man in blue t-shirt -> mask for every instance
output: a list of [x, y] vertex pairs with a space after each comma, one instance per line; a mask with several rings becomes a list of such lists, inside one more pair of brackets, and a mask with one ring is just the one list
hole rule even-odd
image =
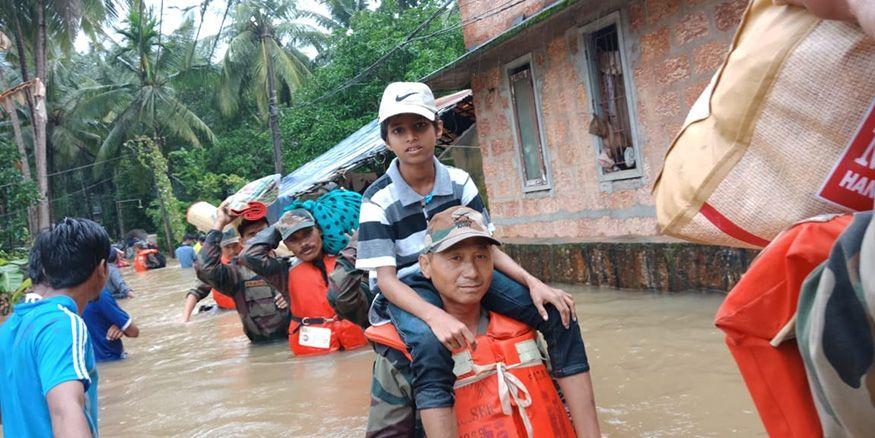
[[138, 337], [139, 329], [133, 322], [132, 318], [120, 307], [115, 299], [108, 290], [104, 289], [97, 300], [88, 304], [82, 315], [87, 327], [97, 362], [124, 359], [126, 356], [121, 338], [122, 336], [133, 337]]
[[198, 256], [192, 246], [193, 237], [189, 235], [185, 235], [182, 245], [175, 250], [175, 256], [180, 264], [180, 268], [192, 268]]
[[3, 434], [8, 437], [65, 435], [66, 436], [98, 436], [97, 375], [93, 350], [85, 324], [77, 312], [98, 297], [107, 279], [107, 260], [111, 244], [106, 231], [99, 225], [89, 220], [66, 218], [37, 234], [32, 251], [37, 252], [42, 268], [43, 279], [42, 300], [15, 305], [13, 314], [0, 328], [0, 406], [2, 412]]

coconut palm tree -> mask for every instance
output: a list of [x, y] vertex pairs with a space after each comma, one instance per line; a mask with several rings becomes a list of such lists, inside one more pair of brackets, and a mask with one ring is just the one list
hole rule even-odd
[[318, 1], [328, 9], [327, 15], [316, 12], [308, 11], [303, 11], [303, 14], [315, 20], [321, 26], [331, 31], [339, 29], [350, 29], [352, 17], [358, 12], [367, 8], [367, 2], [364, 0], [320, 0]]
[[237, 114], [240, 108], [242, 96], [253, 97], [262, 119], [267, 117], [273, 143], [276, 172], [282, 174], [281, 141], [278, 123], [278, 96], [282, 90], [289, 97], [309, 73], [309, 60], [297, 50], [286, 48], [307, 45], [320, 47], [325, 38], [324, 34], [310, 25], [297, 21], [301, 16], [293, 0], [252, 0], [238, 3], [233, 15], [234, 32], [223, 61], [218, 97], [220, 111], [226, 116]]
[[[22, 80], [26, 81], [31, 79], [28, 67], [27, 48], [31, 49], [34, 69], [34, 77], [46, 82], [47, 54], [49, 50], [49, 42], [68, 52], [80, 28], [91, 35], [100, 31], [102, 24], [115, 16], [115, 6], [113, 0], [37, 0], [26, 2], [11, 0], [0, 0], [0, 25], [13, 31], [17, 54]], [[46, 120], [45, 113], [35, 106], [35, 100], [29, 95], [28, 102], [33, 130], [36, 179], [41, 198], [38, 207], [38, 225], [41, 228], [49, 225], [50, 219], [48, 196], [48, 182], [46, 148]], [[28, 29], [33, 33], [25, 33]]]
[[97, 151], [97, 161], [103, 161], [118, 154], [121, 144], [126, 140], [138, 135], [148, 135], [162, 150], [166, 145], [166, 137], [200, 147], [203, 141], [211, 142], [215, 140], [212, 131], [201, 119], [176, 97], [172, 83], [187, 73], [182, 67], [187, 63], [188, 52], [187, 47], [174, 44], [172, 40], [159, 45], [158, 21], [153, 17], [151, 10], [144, 10], [142, 14], [135, 8], [131, 8], [123, 28], [116, 29], [124, 38], [124, 42], [110, 56], [117, 69], [111, 82], [84, 91], [85, 99], [78, 104], [88, 107], [107, 108], [114, 116], [109, 124], [110, 129]]

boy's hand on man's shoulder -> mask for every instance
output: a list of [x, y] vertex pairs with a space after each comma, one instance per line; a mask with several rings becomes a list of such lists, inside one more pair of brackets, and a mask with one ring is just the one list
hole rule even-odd
[[475, 335], [460, 321], [442, 309], [437, 308], [425, 321], [429, 326], [437, 338], [445, 347], [451, 351], [465, 348], [470, 345], [472, 349], [476, 347]]
[[577, 319], [573, 297], [571, 294], [560, 289], [552, 287], [539, 280], [535, 279], [528, 284], [531, 297], [537, 310], [544, 320], [548, 320], [548, 313], [545, 308], [545, 304], [549, 303], [556, 307], [560, 314], [563, 326], [569, 328], [571, 321]]

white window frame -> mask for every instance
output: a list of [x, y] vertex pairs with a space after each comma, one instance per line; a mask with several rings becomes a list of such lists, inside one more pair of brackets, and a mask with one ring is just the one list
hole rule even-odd
[[[518, 58], [508, 63], [503, 66], [503, 77], [510, 102], [510, 115], [518, 165], [518, 169], [523, 193], [547, 191], [552, 189], [550, 163], [543, 121], [541, 97], [538, 85], [537, 74], [531, 53]], [[538, 126], [541, 154], [544, 166], [544, 177], [542, 181], [534, 180], [528, 180], [525, 172], [522, 143], [520, 135], [514, 98], [510, 78], [510, 72], [528, 63], [531, 75], [533, 91], [535, 99], [535, 109]]]
[[619, 11], [615, 11], [610, 14], [593, 21], [579, 29], [579, 40], [583, 49], [581, 60], [583, 67], [585, 83], [589, 100], [589, 114], [597, 113], [597, 101], [599, 97], [600, 90], [598, 86], [598, 72], [595, 66], [595, 62], [590, 55], [592, 51], [590, 35], [606, 27], [614, 24], [617, 28], [618, 43], [623, 73], [623, 77], [632, 144], [635, 155], [636, 168], [606, 173], [598, 163], [598, 158], [603, 146], [603, 138], [591, 134], [594, 143], [598, 146], [595, 150], [593, 162], [600, 182], [643, 178], [643, 166], [641, 148], [641, 144], [637, 130], [638, 124], [636, 112], [636, 104], [635, 91], [632, 81], [633, 77], [630, 69], [626, 45], [624, 36], [626, 32]]

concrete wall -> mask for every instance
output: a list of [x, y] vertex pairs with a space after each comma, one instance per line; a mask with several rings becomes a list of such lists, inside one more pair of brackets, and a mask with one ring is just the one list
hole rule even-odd
[[[641, 0], [637, 1], [599, 0], [566, 12], [561, 30], [552, 22], [548, 31], [514, 39], [496, 49], [501, 52], [498, 60], [483, 61], [471, 78], [485, 178], [492, 216], [502, 237], [554, 237], [640, 235], [653, 235], [657, 232], [650, 189], [659, 171], [667, 147], [680, 126], [689, 107], [708, 82], [715, 68], [721, 63], [747, 1], [741, 0]], [[615, 182], [599, 182], [594, 139], [587, 130], [591, 118], [579, 28], [614, 11], [620, 11], [631, 82], [634, 90], [635, 108], [643, 177]], [[530, 54], [540, 96], [548, 172], [552, 186], [549, 191], [523, 193], [518, 151], [515, 143], [509, 90], [504, 65], [525, 54]], [[498, 14], [469, 24], [463, 29], [467, 46], [475, 46], [509, 28], [521, 13], [530, 15], [548, 3], [527, 1]], [[469, 20], [502, 4], [476, 1], [461, 2], [462, 20]]]

